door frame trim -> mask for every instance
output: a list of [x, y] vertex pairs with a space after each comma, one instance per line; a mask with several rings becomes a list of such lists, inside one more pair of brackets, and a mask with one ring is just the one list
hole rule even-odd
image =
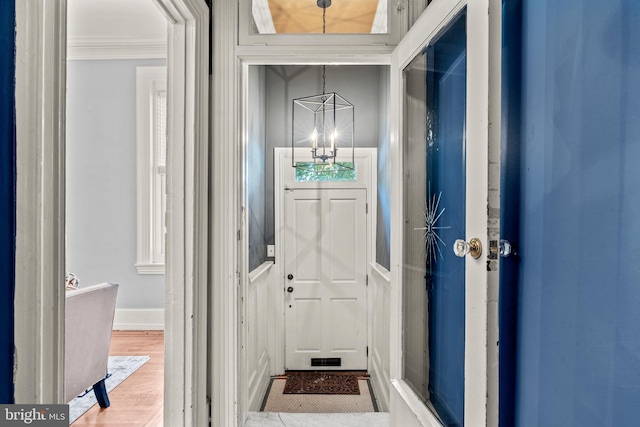
[[[15, 330], [16, 363], [15, 401], [19, 403], [63, 403], [64, 375], [64, 334], [65, 208], [66, 38], [66, 1], [22, 0], [16, 3], [16, 66], [17, 204]], [[182, 135], [172, 152], [176, 158], [167, 174], [177, 179], [183, 173], [183, 180], [173, 182], [174, 218], [168, 222], [169, 233], [177, 241], [167, 259], [168, 267], [180, 259], [173, 271], [183, 269], [184, 276], [192, 276], [189, 282], [174, 282], [176, 275], [168, 275], [166, 310], [169, 317], [178, 318], [193, 315], [192, 320], [173, 324], [167, 331], [169, 342], [184, 342], [166, 359], [165, 385], [172, 384], [173, 392], [165, 397], [165, 420], [176, 426], [203, 424], [209, 417], [206, 402], [206, 377], [201, 373], [206, 367], [206, 324], [208, 183], [208, 73], [209, 13], [203, 2], [196, 0], [162, 0], [163, 9], [170, 18], [169, 63], [183, 72], [172, 79], [177, 98], [188, 105], [174, 105], [175, 112], [182, 111], [182, 121], [176, 121], [173, 135]], [[180, 377], [179, 387], [170, 381]]]
[[[284, 373], [285, 367], [285, 299], [282, 284], [286, 273], [284, 262], [277, 262], [277, 260], [284, 260], [284, 189], [287, 185], [291, 188], [321, 189], [325, 188], [348, 189], [365, 189], [368, 211], [366, 231], [367, 241], [366, 261], [365, 270], [368, 274], [369, 264], [375, 260], [375, 252], [377, 213], [377, 148], [354, 148], [356, 161], [362, 161], [367, 167], [367, 175], [362, 181], [354, 182], [333, 182], [325, 183], [319, 182], [314, 184], [306, 183], [296, 186], [286, 178], [285, 173], [287, 167], [291, 168], [291, 148], [277, 147], [274, 150], [274, 208], [276, 256], [275, 271], [276, 282], [274, 299], [277, 312], [275, 327], [275, 344], [274, 365], [278, 374]], [[367, 343], [371, 342], [371, 332], [369, 310], [369, 304], [365, 302], [367, 325]], [[301, 160], [308, 151], [302, 148], [296, 148], [296, 158]], [[367, 358], [367, 366], [371, 365], [371, 352]], [[369, 300], [370, 287], [367, 287], [367, 301]]]
[[16, 403], [61, 403], [64, 398], [64, 312], [65, 294], [63, 286], [65, 267], [65, 126], [66, 92], [66, 1], [23, 0], [16, 2], [16, 224], [15, 314], [14, 397]]
[[167, 113], [171, 119], [167, 124], [168, 144], [167, 151], [167, 249], [165, 274], [165, 338], [164, 425], [177, 426], [206, 425], [209, 419], [206, 376], [202, 375], [207, 369], [208, 219], [209, 209], [208, 205], [209, 147], [208, 140], [209, 112], [209, 9], [201, 0], [154, 0], [168, 20], [167, 71]]

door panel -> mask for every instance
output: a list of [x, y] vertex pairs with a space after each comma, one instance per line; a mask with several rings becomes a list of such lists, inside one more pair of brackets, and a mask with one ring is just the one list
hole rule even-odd
[[309, 330], [322, 321], [322, 300], [319, 298], [312, 299], [308, 298], [296, 298], [296, 310], [294, 316], [291, 320], [291, 328], [295, 330], [295, 341], [298, 350], [308, 352], [320, 353], [322, 350], [322, 335], [308, 332]]
[[293, 210], [291, 216], [297, 238], [290, 242], [294, 246], [293, 251], [298, 254], [292, 261], [289, 270], [297, 280], [310, 281], [320, 281], [320, 273], [321, 269], [320, 264], [320, 238], [321, 200], [316, 196], [312, 196], [311, 198], [299, 199], [292, 206]]
[[[343, 351], [357, 351], [356, 347], [358, 342], [357, 335], [358, 332], [356, 323], [352, 319], [352, 313], [357, 313], [359, 309], [358, 304], [358, 300], [354, 298], [350, 299], [340, 298], [331, 298], [329, 302], [330, 309], [329, 324], [327, 338], [329, 342], [329, 351], [333, 353]], [[335, 331], [340, 331], [340, 333], [335, 333]]]
[[[288, 370], [323, 369], [344, 369], [367, 370], [366, 341], [366, 190], [362, 189], [297, 189], [285, 191], [285, 289], [291, 290], [285, 293], [285, 365]], [[341, 358], [341, 365], [337, 367], [311, 366], [311, 358]]]
[[424, 401], [430, 403], [444, 425], [458, 426], [464, 423], [465, 358], [465, 259], [456, 257], [453, 251], [454, 241], [466, 237], [466, 190], [467, 186], [466, 163], [466, 16], [463, 12], [404, 69], [405, 85], [405, 121], [404, 244], [404, 348], [404, 377]]
[[466, 42], [465, 15], [459, 18], [435, 44], [427, 49], [429, 60], [427, 78], [427, 96], [429, 108], [435, 119], [432, 127], [433, 139], [427, 139], [427, 181], [431, 196], [432, 213], [440, 216], [435, 226], [441, 245], [435, 245], [437, 249], [428, 260], [429, 321], [430, 325], [429, 346], [431, 353], [429, 384], [430, 399], [445, 425], [462, 425], [464, 417], [465, 294], [465, 260], [455, 256], [452, 250], [455, 240], [465, 235], [466, 201], [465, 122], [466, 96]]
[[522, 1], [522, 57], [521, 92], [509, 99], [521, 110], [509, 130], [520, 133], [520, 166], [509, 161], [508, 180], [517, 179], [520, 185], [519, 214], [509, 219], [518, 222], [518, 302], [514, 425], [521, 427], [554, 425], [594, 427], [638, 425], [640, 394], [640, 201], [640, 173], [637, 166], [640, 154], [640, 50], [636, 42], [640, 37], [640, 4], [624, 0], [578, 2], [569, 7], [563, 1]]
[[333, 219], [328, 223], [329, 231], [329, 250], [333, 257], [331, 264], [330, 277], [331, 284], [337, 281], [348, 281], [355, 282], [360, 268], [357, 264], [359, 252], [357, 247], [362, 243], [358, 241], [359, 236], [356, 222], [358, 218], [356, 214], [357, 212], [356, 199], [335, 199], [329, 198], [329, 210]]

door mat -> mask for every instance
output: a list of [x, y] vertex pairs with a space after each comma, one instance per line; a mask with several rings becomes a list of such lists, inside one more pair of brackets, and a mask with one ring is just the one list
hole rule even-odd
[[359, 395], [360, 391], [358, 381], [358, 374], [351, 372], [328, 372], [324, 371], [318, 372], [305, 371], [303, 372], [288, 372], [283, 394], [336, 394]]

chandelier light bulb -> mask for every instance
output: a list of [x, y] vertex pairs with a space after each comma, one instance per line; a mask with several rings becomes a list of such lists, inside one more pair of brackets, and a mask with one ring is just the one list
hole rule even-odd
[[331, 138], [331, 151], [335, 153], [336, 148], [335, 147], [337, 137], [338, 139], [338, 134], [337, 129], [332, 133]]

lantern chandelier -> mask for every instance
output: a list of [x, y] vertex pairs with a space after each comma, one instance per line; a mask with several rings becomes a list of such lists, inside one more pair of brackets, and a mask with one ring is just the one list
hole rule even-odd
[[[354, 127], [354, 106], [343, 97], [335, 92], [326, 93], [326, 66], [322, 65], [322, 94], [293, 99], [292, 104], [292, 166], [300, 168], [320, 169], [325, 170], [327, 165], [335, 169], [353, 169], [354, 161], [353, 131]], [[313, 162], [301, 161], [296, 161], [295, 152], [295, 147], [306, 147], [310, 149]], [[322, 34], [326, 34], [326, 10], [331, 4], [331, 0], [317, 0], [317, 6], [322, 8]], [[338, 149], [351, 150], [346, 152], [341, 151], [341, 161], [337, 162]], [[301, 160], [308, 160], [308, 155]]]

